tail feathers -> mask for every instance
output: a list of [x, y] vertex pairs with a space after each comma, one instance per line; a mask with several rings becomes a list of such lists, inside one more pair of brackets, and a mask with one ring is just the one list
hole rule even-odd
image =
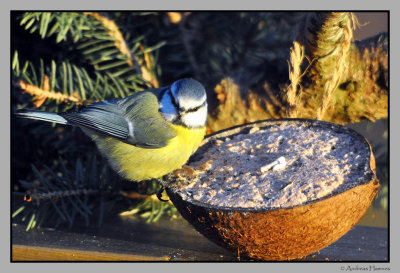
[[66, 124], [69, 122], [61, 116], [55, 113], [45, 112], [44, 111], [32, 110], [20, 109], [14, 114], [19, 117], [32, 119], [45, 121], [58, 123], [61, 124]]

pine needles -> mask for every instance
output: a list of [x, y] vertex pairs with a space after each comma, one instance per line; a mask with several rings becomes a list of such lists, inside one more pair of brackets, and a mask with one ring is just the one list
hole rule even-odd
[[[59, 170], [51, 169], [45, 165], [44, 167], [46, 174], [41, 173], [33, 164], [32, 169], [37, 178], [37, 183], [32, 183], [22, 180], [20, 181], [21, 185], [27, 191], [23, 194], [16, 192], [13, 197], [14, 201], [13, 206], [15, 210], [11, 217], [15, 218], [19, 217], [19, 220], [23, 222], [29, 221], [26, 229], [28, 230], [41, 225], [44, 221], [48, 225], [51, 223], [56, 227], [63, 223], [67, 223], [72, 226], [76, 217], [81, 216], [88, 226], [95, 207], [101, 208], [103, 206], [92, 204], [88, 201], [94, 196], [99, 195], [104, 191], [102, 184], [97, 182], [104, 174], [106, 179], [110, 179], [108, 173], [97, 172], [97, 161], [94, 157], [89, 169], [84, 169], [80, 160], [76, 160], [76, 168], [75, 172], [71, 172], [66, 166], [61, 158], [58, 162], [60, 163]], [[115, 194], [115, 189], [109, 185], [110, 195]], [[99, 202], [104, 202], [103, 198], [100, 198]], [[105, 213], [100, 210], [100, 214]]]
[[[32, 169], [37, 179], [34, 183], [22, 180], [20, 182], [21, 186], [25, 189], [25, 193], [19, 192], [13, 192], [13, 209], [12, 218], [26, 224], [26, 231], [43, 225], [57, 228], [62, 225], [72, 226], [77, 218], [82, 219], [87, 227], [94, 220], [97, 227], [101, 226], [105, 214], [113, 207], [120, 211], [126, 206], [135, 206], [132, 209], [121, 213], [121, 216], [136, 214], [150, 222], [156, 221], [165, 214], [176, 218], [176, 211], [171, 203], [160, 202], [155, 195], [158, 184], [154, 183], [145, 191], [151, 194], [125, 191], [123, 187], [125, 183], [113, 173], [104, 160], [99, 162], [96, 157], [89, 160], [90, 164], [83, 165], [82, 161], [78, 158], [74, 171], [70, 170], [66, 165], [63, 159], [59, 158], [59, 165], [55, 168], [50, 168], [44, 164], [44, 171], [39, 171], [36, 166], [32, 165]], [[125, 206], [117, 206], [116, 203], [123, 203]]]
[[[80, 51], [88, 68], [96, 72], [89, 72], [87, 68], [72, 64], [67, 61], [57, 64], [62, 67], [57, 71], [56, 66], [57, 62], [51, 59], [51, 65], [45, 66], [41, 59], [40, 74], [40, 79], [37, 79], [36, 67], [31, 61], [27, 61], [31, 71], [32, 80], [27, 74], [25, 69], [20, 76], [18, 56], [18, 52], [14, 52], [13, 68], [15, 75], [24, 77], [28, 84], [38, 87], [38, 82], [44, 80], [44, 70], [51, 74], [50, 79], [52, 79], [51, 90], [55, 87], [59, 88], [63, 94], [69, 93], [70, 97], [75, 91], [83, 101], [88, 93], [93, 97], [97, 96], [98, 89], [104, 90], [105, 94], [97, 97], [103, 97], [111, 94], [115, 97], [123, 97], [134, 92], [141, 90], [145, 87], [159, 87], [153, 58], [150, 53], [160, 48], [161, 44], [151, 47], [146, 47], [142, 44], [140, 39], [132, 40], [133, 51], [129, 47], [130, 42], [125, 40], [117, 25], [111, 20], [97, 13], [89, 12], [84, 13], [64, 12], [26, 12], [21, 17], [20, 25], [32, 33], [39, 32], [42, 39], [49, 38], [56, 35], [56, 42], [72, 43], [75, 49]], [[63, 79], [63, 84], [59, 85], [54, 81], [59, 78]], [[62, 71], [62, 76], [56, 73]], [[93, 86], [92, 81], [98, 85]]]
[[22, 66], [18, 58], [18, 53], [16, 50], [13, 60], [13, 71], [16, 79], [14, 84], [22, 91], [31, 95], [35, 106], [40, 108], [47, 99], [50, 102], [45, 106], [48, 111], [52, 110], [50, 103], [54, 100], [56, 104], [65, 103], [69, 104], [64, 106], [70, 108], [76, 105], [88, 104], [106, 98], [119, 98], [127, 96], [131, 93], [133, 88], [126, 86], [122, 80], [108, 73], [104, 75], [95, 72], [94, 77], [90, 77], [88, 71], [84, 68], [80, 68], [68, 62], [62, 62], [57, 64], [53, 59], [50, 65], [45, 65], [43, 60], [40, 60], [40, 64], [39, 73], [33, 62], [25, 61]]

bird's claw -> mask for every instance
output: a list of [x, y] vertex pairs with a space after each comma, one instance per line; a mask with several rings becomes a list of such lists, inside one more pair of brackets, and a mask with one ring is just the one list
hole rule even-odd
[[162, 193], [163, 193], [165, 189], [164, 190], [164, 186], [163, 186], [157, 191], [156, 195], [159, 200], [163, 202], [168, 202], [169, 200], [162, 199]]

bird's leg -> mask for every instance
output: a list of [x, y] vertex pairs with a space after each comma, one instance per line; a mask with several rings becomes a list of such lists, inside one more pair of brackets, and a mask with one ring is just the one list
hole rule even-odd
[[162, 199], [162, 193], [164, 192], [165, 188], [165, 184], [166, 184], [163, 180], [159, 179], [156, 180], [161, 184], [161, 188], [156, 192], [156, 195], [159, 200], [163, 202], [168, 202], [169, 200]]

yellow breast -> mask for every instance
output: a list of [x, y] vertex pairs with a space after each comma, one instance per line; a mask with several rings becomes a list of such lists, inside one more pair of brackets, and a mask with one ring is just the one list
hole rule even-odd
[[179, 168], [186, 163], [192, 153], [196, 151], [204, 137], [206, 128], [200, 128], [192, 129], [177, 125], [171, 125], [176, 133], [176, 137], [170, 140], [165, 147], [154, 149], [141, 148], [122, 142], [110, 137], [92, 136], [100, 151], [108, 158], [111, 165], [119, 174], [127, 179], [135, 181], [139, 181], [152, 178], [158, 178]]

